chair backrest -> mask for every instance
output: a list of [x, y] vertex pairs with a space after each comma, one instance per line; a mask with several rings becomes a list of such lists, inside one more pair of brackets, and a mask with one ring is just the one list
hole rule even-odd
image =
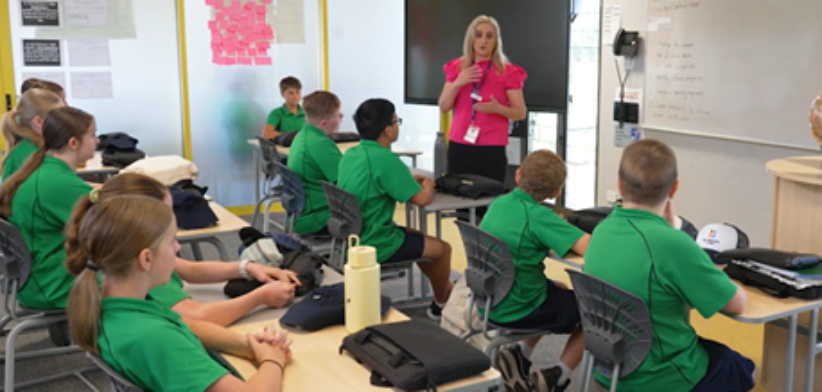
[[292, 234], [294, 221], [301, 214], [305, 204], [305, 191], [301, 179], [298, 174], [294, 172], [284, 165], [279, 162], [276, 163], [282, 182], [282, 190], [281, 203], [286, 213], [285, 229], [287, 234]]
[[653, 337], [651, 320], [646, 305], [642, 299], [609, 283], [579, 271], [568, 270], [579, 307], [585, 347], [595, 357], [595, 367], [604, 377], [610, 377], [615, 364], [621, 364], [620, 377], [626, 377], [639, 367], [650, 351]]
[[26, 283], [30, 273], [31, 265], [31, 257], [24, 240], [21, 234], [17, 228], [5, 219], [0, 219], [0, 271], [11, 289], [8, 293], [13, 294]]
[[345, 262], [345, 254], [347, 246], [347, 240], [350, 235], [359, 235], [362, 229], [362, 225], [361, 210], [355, 197], [351, 194], [334, 185], [327, 182], [321, 182], [325, 194], [329, 209], [330, 215], [328, 222], [328, 228], [333, 240], [331, 254], [330, 265], [335, 268], [341, 268]]
[[143, 390], [136, 386], [124, 377], [119, 374], [109, 367], [102, 359], [90, 352], [86, 352], [87, 357], [91, 359], [91, 361], [108, 375], [112, 385], [113, 390], [116, 392], [143, 392]]
[[278, 167], [276, 164], [280, 162], [280, 157], [278, 151], [277, 153], [276, 144], [272, 141], [259, 136], [255, 136], [259, 143], [260, 155], [262, 161], [261, 170], [267, 179], [272, 180], [278, 173]]
[[514, 264], [507, 245], [501, 240], [471, 224], [461, 221], [456, 221], [463, 243], [468, 263], [465, 272], [467, 285], [472, 291], [477, 306], [486, 306], [489, 300], [491, 308], [503, 300], [512, 286], [515, 276]]

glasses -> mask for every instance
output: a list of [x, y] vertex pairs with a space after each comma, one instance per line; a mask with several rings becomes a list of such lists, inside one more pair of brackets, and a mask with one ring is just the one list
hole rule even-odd
[[402, 125], [402, 118], [398, 117], [397, 117], [395, 122], [394, 123], [398, 125]]

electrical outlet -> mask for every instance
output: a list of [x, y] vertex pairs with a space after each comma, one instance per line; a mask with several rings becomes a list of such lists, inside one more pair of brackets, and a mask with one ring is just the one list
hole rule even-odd
[[606, 192], [606, 201], [610, 204], [612, 205], [616, 203], [618, 199], [618, 194], [616, 191], [610, 190]]

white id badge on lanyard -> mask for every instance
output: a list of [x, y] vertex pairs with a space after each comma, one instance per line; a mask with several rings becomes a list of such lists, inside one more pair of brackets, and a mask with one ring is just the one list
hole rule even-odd
[[475, 91], [476, 92], [472, 92], [471, 97], [474, 101], [478, 102], [482, 102], [482, 98], [480, 94], [479, 93]]
[[472, 144], [475, 144], [477, 139], [480, 132], [480, 128], [473, 124], [471, 124], [468, 128], [464, 138], [465, 141]]

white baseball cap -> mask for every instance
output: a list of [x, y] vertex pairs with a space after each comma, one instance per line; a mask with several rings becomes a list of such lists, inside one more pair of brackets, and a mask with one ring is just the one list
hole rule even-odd
[[704, 226], [699, 232], [696, 239], [697, 244], [714, 260], [716, 255], [724, 251], [732, 249], [749, 248], [749, 239], [747, 235], [737, 227], [733, 225], [725, 223], [714, 223]]

